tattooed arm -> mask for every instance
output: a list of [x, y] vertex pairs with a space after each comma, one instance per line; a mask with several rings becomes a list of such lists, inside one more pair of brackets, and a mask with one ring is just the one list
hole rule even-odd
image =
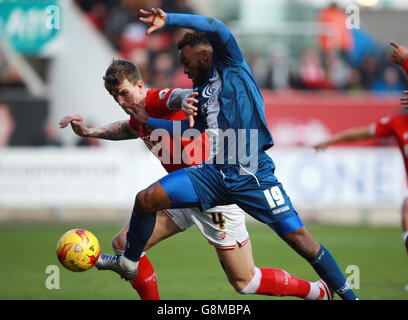
[[84, 123], [82, 116], [77, 114], [78, 115], [70, 115], [63, 118], [59, 123], [61, 128], [65, 128], [70, 123], [73, 130], [78, 136], [85, 137], [89, 137], [110, 140], [120, 140], [135, 139], [139, 137], [139, 133], [131, 129], [128, 125], [128, 121], [126, 120], [118, 121], [101, 127], [95, 128], [87, 128]]
[[135, 139], [139, 137], [139, 133], [131, 129], [128, 124], [128, 120], [122, 120], [124, 121], [119, 121], [97, 128], [88, 128], [87, 137], [99, 138], [109, 140], [120, 140]]

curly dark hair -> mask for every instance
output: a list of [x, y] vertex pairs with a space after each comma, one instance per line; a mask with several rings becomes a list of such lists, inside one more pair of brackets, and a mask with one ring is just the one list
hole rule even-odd
[[107, 69], [103, 78], [105, 87], [110, 94], [113, 95], [117, 94], [117, 88], [123, 81], [127, 79], [130, 83], [135, 84], [137, 81], [142, 80], [140, 72], [137, 66], [130, 61], [118, 59], [114, 59], [111, 63]]
[[200, 44], [211, 45], [209, 41], [205, 32], [193, 31], [195, 32], [187, 32], [181, 40], [177, 43], [177, 47], [180, 51], [184, 46], [189, 45], [193, 47]]

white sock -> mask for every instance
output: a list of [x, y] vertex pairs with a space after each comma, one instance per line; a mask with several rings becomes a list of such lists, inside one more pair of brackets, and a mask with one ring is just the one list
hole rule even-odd
[[124, 250], [118, 249], [114, 247], [113, 248], [113, 249], [116, 255], [118, 256], [122, 256], [124, 254]]
[[[124, 250], [123, 250], [113, 247], [113, 249], [116, 255], [118, 256], [122, 256], [124, 254]], [[142, 258], [145, 254], [145, 253], [144, 251], [141, 256]]]
[[255, 267], [255, 274], [251, 280], [244, 289], [243, 289], [238, 293], [245, 294], [252, 294], [256, 292], [258, 290], [260, 283], [262, 275], [260, 270], [258, 269], [260, 268]]
[[137, 269], [139, 261], [134, 261], [130, 260], [124, 256], [121, 257], [120, 263], [125, 269], [129, 270], [133, 270]]

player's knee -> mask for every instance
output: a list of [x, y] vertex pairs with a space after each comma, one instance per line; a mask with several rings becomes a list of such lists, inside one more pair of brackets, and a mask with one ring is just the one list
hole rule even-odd
[[151, 198], [151, 192], [148, 190], [143, 190], [138, 193], [136, 197], [135, 204], [135, 208], [137, 212], [142, 213], [149, 213], [153, 211], [155, 211], [154, 210], [151, 204], [152, 202], [150, 198]]

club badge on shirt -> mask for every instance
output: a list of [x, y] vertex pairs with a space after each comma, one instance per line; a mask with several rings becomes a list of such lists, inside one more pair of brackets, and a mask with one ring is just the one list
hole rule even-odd
[[166, 88], [168, 89], [164, 89], [159, 92], [159, 97], [162, 101], [164, 99], [167, 93], [170, 89]]

